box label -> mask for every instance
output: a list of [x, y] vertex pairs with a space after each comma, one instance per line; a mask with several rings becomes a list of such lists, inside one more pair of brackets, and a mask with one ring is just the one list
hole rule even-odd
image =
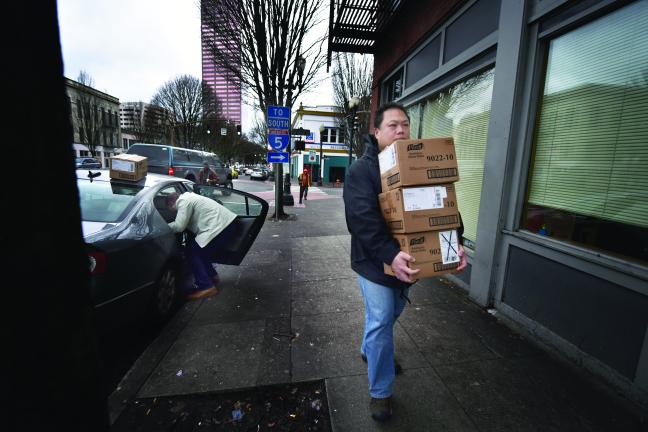
[[403, 190], [403, 202], [405, 211], [411, 211], [435, 209], [444, 208], [443, 198], [447, 198], [447, 192], [446, 187], [439, 186], [437, 187], [409, 188]]
[[450, 230], [446, 231], [441, 231], [438, 233], [441, 252], [442, 264], [448, 264], [461, 261], [458, 254], [458, 243], [457, 234], [456, 230]]
[[396, 165], [397, 160], [396, 158], [395, 145], [391, 145], [378, 154], [379, 158], [380, 173], [382, 174]]
[[135, 166], [134, 162], [127, 161], [116, 159], [112, 159], [111, 168], [111, 169], [121, 171], [128, 172], [132, 173], [135, 172]]

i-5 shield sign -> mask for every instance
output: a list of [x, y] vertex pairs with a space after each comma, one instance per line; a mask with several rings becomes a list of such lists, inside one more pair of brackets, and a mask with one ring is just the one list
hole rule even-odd
[[280, 135], [274, 134], [269, 134], [268, 137], [269, 144], [274, 150], [278, 151], [282, 151], [288, 146], [289, 140], [289, 135], [284, 134]]

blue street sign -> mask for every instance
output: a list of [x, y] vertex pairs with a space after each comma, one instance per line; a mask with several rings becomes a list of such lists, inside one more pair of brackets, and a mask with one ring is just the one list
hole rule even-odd
[[268, 162], [271, 163], [287, 163], [289, 159], [288, 157], [288, 153], [286, 152], [268, 152], [267, 157], [268, 155]]
[[268, 137], [269, 144], [274, 150], [278, 151], [282, 151], [288, 146], [289, 140], [289, 135], [285, 134], [279, 135], [274, 134], [270, 134]]
[[290, 116], [291, 112], [290, 108], [283, 106], [267, 106], [267, 125], [268, 129], [281, 129], [288, 130], [290, 127]]

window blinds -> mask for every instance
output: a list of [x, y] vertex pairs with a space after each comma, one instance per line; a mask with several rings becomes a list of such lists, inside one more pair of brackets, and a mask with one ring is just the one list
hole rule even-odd
[[528, 194], [529, 203], [602, 219], [648, 228], [648, 37], [648, 1], [632, 4], [552, 41], [550, 45], [544, 95], [539, 115], [532, 171]]
[[460, 179], [455, 185], [459, 207], [464, 225], [464, 237], [475, 244], [483, 175], [484, 156], [486, 145], [494, 73], [491, 69], [443, 91], [423, 104], [422, 138], [452, 136], [455, 143]]

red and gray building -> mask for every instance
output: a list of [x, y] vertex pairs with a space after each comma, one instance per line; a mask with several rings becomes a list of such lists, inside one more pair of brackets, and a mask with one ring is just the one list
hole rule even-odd
[[373, 112], [381, 103], [398, 102], [410, 113], [412, 138], [453, 136], [461, 177], [455, 188], [465, 227], [465, 245], [469, 263], [468, 270], [452, 278], [466, 289], [471, 299], [548, 350], [604, 379], [613, 389], [648, 407], [648, 73], [648, 0], [442, 0], [425, 2], [414, 0], [331, 0], [328, 52], [370, 53], [374, 55]]

